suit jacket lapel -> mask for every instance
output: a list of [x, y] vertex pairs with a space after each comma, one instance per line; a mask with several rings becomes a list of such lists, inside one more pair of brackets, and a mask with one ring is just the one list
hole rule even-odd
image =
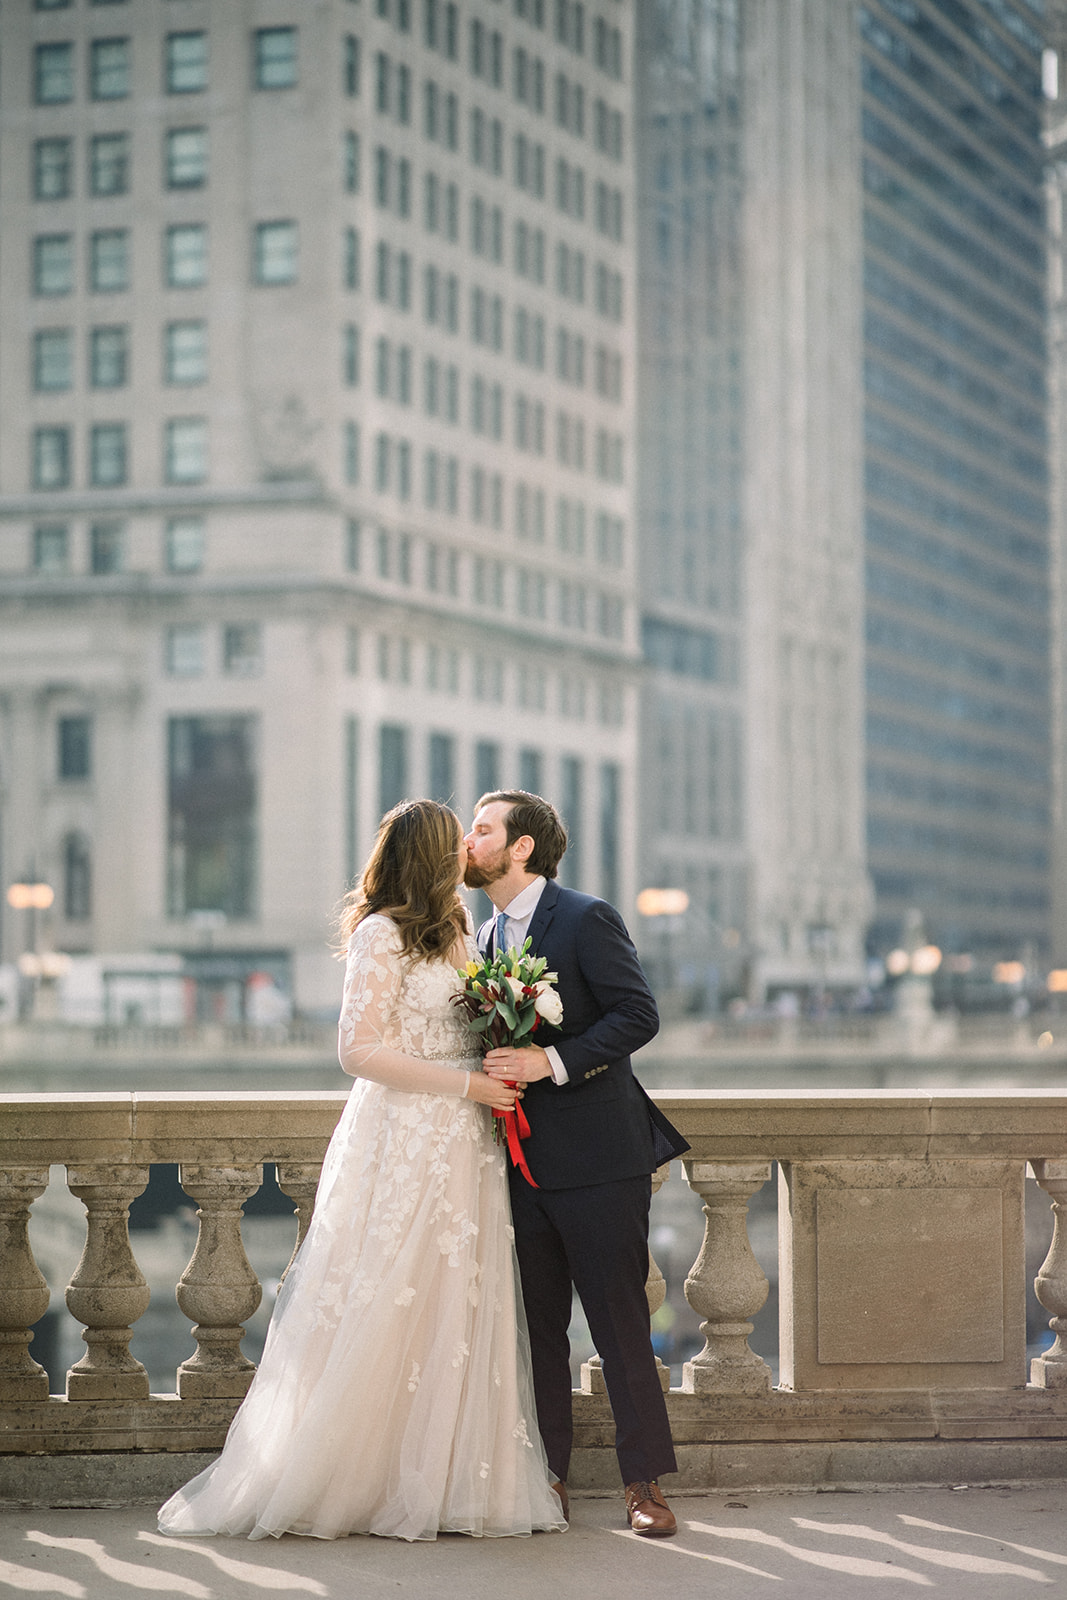
[[554, 880], [548, 880], [539, 900], [528, 929], [528, 936], [531, 942], [531, 950], [534, 955], [540, 954], [541, 942], [551, 923], [560, 891], [558, 883]]

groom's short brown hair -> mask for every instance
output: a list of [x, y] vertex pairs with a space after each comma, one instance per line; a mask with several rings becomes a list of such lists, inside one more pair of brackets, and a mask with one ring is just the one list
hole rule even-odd
[[512, 790], [487, 792], [476, 802], [475, 813], [488, 804], [503, 803], [510, 808], [505, 818], [506, 840], [509, 847], [520, 837], [529, 835], [534, 841], [534, 849], [525, 867], [529, 873], [552, 879], [556, 877], [559, 863], [566, 851], [568, 842], [567, 830], [555, 807], [543, 797], [526, 791]]

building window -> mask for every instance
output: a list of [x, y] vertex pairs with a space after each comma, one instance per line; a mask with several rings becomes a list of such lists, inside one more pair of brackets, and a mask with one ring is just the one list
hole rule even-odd
[[206, 226], [201, 224], [183, 224], [167, 228], [165, 236], [165, 276], [168, 287], [193, 287], [205, 285], [207, 279], [208, 257], [208, 239]]
[[91, 852], [88, 840], [81, 833], [71, 833], [64, 840], [63, 861], [63, 914], [68, 922], [90, 921], [92, 908], [91, 891]]
[[360, 379], [360, 331], [358, 326], [354, 324], [345, 325], [343, 340], [343, 381], [347, 387], [358, 387]]
[[72, 381], [72, 333], [70, 329], [50, 329], [37, 331], [33, 340], [33, 387], [39, 391], [62, 391], [70, 388]]
[[95, 327], [90, 331], [89, 350], [90, 383], [93, 388], [115, 388], [124, 386], [128, 379], [128, 328], [120, 325]]
[[165, 141], [165, 182], [169, 189], [189, 189], [202, 187], [207, 182], [208, 164], [208, 139], [206, 127], [194, 127], [168, 130]]
[[361, 569], [362, 559], [362, 524], [358, 519], [350, 518], [346, 520], [344, 535], [344, 546], [345, 566], [348, 571], [357, 572]]
[[38, 139], [33, 147], [32, 184], [34, 198], [38, 200], [67, 198], [72, 193], [72, 140], [65, 138]]
[[165, 532], [165, 563], [168, 571], [177, 574], [187, 574], [199, 572], [203, 567], [205, 536], [204, 519], [199, 517], [182, 517], [171, 519], [167, 522]]
[[33, 247], [33, 273], [35, 294], [42, 296], [62, 295], [71, 292], [73, 285], [73, 256], [72, 237], [69, 233], [36, 236]]
[[278, 89], [294, 87], [297, 82], [297, 31], [295, 27], [272, 27], [259, 29], [254, 33], [253, 78], [256, 89]]
[[477, 741], [474, 749], [475, 769], [475, 789], [480, 794], [499, 790], [501, 781], [501, 762], [499, 745], [491, 741]]
[[89, 142], [89, 190], [94, 197], [104, 197], [127, 193], [129, 188], [129, 137], [125, 132], [94, 136]]
[[74, 98], [74, 61], [73, 44], [69, 42], [39, 44], [35, 50], [35, 102], [39, 105], [52, 105], [68, 102]]
[[441, 804], [449, 804], [455, 800], [455, 740], [452, 735], [441, 733], [431, 733], [429, 737], [429, 795]]
[[349, 227], [344, 230], [343, 243], [342, 274], [344, 288], [358, 290], [361, 284], [360, 241], [359, 231], [353, 227]]
[[294, 283], [297, 278], [298, 256], [298, 227], [295, 221], [276, 221], [256, 225], [254, 236], [254, 282], [262, 286], [269, 286]]
[[408, 796], [408, 757], [409, 731], [406, 727], [382, 724], [379, 729], [379, 811], [383, 814]]
[[358, 97], [360, 92], [361, 56], [360, 39], [353, 35], [346, 35], [344, 41], [343, 72], [343, 90], [348, 97]]
[[164, 382], [175, 385], [197, 385], [207, 380], [207, 324], [201, 321], [181, 321], [169, 323], [164, 330]]
[[40, 525], [33, 530], [33, 571], [43, 575], [54, 575], [67, 572], [69, 564], [69, 531], [65, 525]]
[[32, 462], [32, 488], [39, 490], [51, 490], [67, 488], [70, 484], [71, 450], [70, 428], [53, 426], [35, 428], [33, 435]]
[[360, 166], [360, 138], [357, 132], [349, 130], [344, 133], [343, 148], [343, 180], [346, 193], [358, 193], [361, 187]]
[[91, 718], [84, 714], [59, 717], [57, 724], [57, 777], [62, 780], [85, 781], [91, 776]]
[[164, 65], [164, 82], [168, 93], [188, 93], [205, 91], [208, 86], [208, 45], [206, 31], [170, 33], [165, 40]]
[[203, 482], [207, 476], [207, 422], [201, 418], [180, 418], [167, 421], [164, 432], [164, 473], [167, 484], [193, 484]]
[[90, 431], [90, 484], [95, 487], [111, 487], [125, 484], [127, 476], [127, 437], [125, 423], [103, 423], [93, 425]]
[[130, 83], [130, 42], [128, 38], [94, 39], [90, 46], [90, 94], [92, 99], [98, 101], [124, 98], [129, 95]]
[[564, 756], [561, 761], [561, 773], [562, 785], [560, 810], [567, 829], [569, 842], [565, 864], [561, 862], [561, 875], [566, 886], [577, 889], [581, 883], [583, 865], [580, 846], [583, 820], [582, 811], [583, 770], [581, 761], [577, 758]]
[[129, 264], [128, 231], [124, 229], [111, 229], [94, 232], [90, 235], [89, 272], [91, 290], [98, 292], [120, 292], [129, 288]]
[[343, 467], [345, 483], [354, 486], [360, 483], [360, 457], [361, 437], [358, 423], [351, 421], [345, 421], [343, 431]]
[[244, 716], [172, 717], [168, 730], [168, 914], [181, 917], [197, 911], [218, 911], [230, 918], [247, 918], [255, 912], [257, 871], [257, 730], [255, 718]]
[[198, 624], [181, 624], [167, 628], [165, 638], [165, 663], [167, 672], [172, 676], [189, 677], [202, 675], [203, 669], [203, 630]]
[[223, 629], [223, 669], [227, 675], [246, 677], [258, 675], [262, 670], [262, 635], [259, 623], [226, 624]]
[[107, 576], [123, 571], [125, 563], [125, 530], [120, 522], [93, 523], [90, 530], [90, 571], [93, 576]]

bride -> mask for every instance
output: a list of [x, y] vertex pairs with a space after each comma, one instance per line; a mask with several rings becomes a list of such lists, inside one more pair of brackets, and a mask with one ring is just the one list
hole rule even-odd
[[458, 986], [457, 968], [476, 952], [458, 890], [467, 857], [459, 820], [449, 808], [422, 800], [402, 803], [386, 815], [361, 880], [346, 901], [341, 927], [349, 946], [338, 1048], [342, 1066], [357, 1079], [327, 1150], [310, 1230], [279, 1294], [258, 1373], [231, 1426], [222, 1456], [169, 1500], [158, 1515], [162, 1533], [264, 1536], [291, 1532], [329, 1539], [356, 1532], [423, 1540], [447, 1531], [499, 1537], [567, 1526], [552, 1487], [536, 1423], [525, 1318], [518, 1292], [502, 1149], [493, 1144], [487, 1107], [509, 1108], [516, 1092], [487, 1077], [451, 996]]

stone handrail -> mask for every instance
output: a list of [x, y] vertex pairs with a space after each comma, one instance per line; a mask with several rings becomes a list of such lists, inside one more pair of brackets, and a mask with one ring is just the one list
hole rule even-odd
[[[684, 1366], [682, 1387], [669, 1393], [672, 1428], [691, 1477], [707, 1476], [708, 1449], [722, 1441], [878, 1442], [1044, 1440], [1062, 1450], [1067, 1430], [1067, 1094], [1034, 1089], [1023, 1094], [874, 1092], [793, 1094], [680, 1091], [654, 1097], [693, 1146], [681, 1167], [703, 1205], [706, 1235], [684, 1289], [701, 1320], [706, 1348]], [[241, 1243], [242, 1204], [261, 1184], [264, 1162], [276, 1163], [280, 1188], [294, 1200], [300, 1239], [310, 1218], [318, 1170], [346, 1092], [0, 1095], [0, 1455], [216, 1449], [255, 1369], [239, 1349], [245, 1322], [259, 1304], [261, 1288]], [[128, 1209], [156, 1163], [178, 1163], [182, 1187], [198, 1203], [199, 1239], [175, 1291], [198, 1347], [179, 1369], [174, 1394], [150, 1396], [147, 1372], [128, 1350], [132, 1327], [148, 1305], [148, 1291], [128, 1240]], [[66, 1397], [48, 1395], [48, 1377], [32, 1358], [30, 1328], [48, 1307], [49, 1291], [32, 1255], [26, 1222], [55, 1165], [66, 1166], [68, 1187], [86, 1206], [86, 1243], [65, 1299], [84, 1327], [85, 1353], [67, 1375]], [[751, 1251], [746, 1224], [747, 1202], [770, 1178], [774, 1161], [779, 1167], [780, 1384], [747, 1343], [768, 1284]], [[1023, 1200], [1027, 1172], [1049, 1195], [1055, 1222], [1052, 1244], [1034, 1286], [1056, 1338], [1050, 1349], [1026, 1365]], [[610, 1455], [610, 1427], [596, 1361], [586, 1365], [578, 1408], [578, 1441], [590, 1460]], [[650, 1262], [650, 1304], [662, 1301], [662, 1277]]]

